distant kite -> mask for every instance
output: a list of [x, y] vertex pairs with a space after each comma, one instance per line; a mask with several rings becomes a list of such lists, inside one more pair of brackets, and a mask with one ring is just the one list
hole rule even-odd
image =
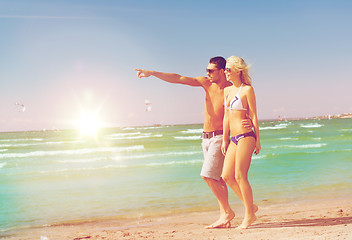
[[152, 110], [151, 103], [149, 100], [145, 100], [146, 111], [149, 112]]
[[15, 105], [18, 106], [19, 111], [18, 109], [19, 112], [23, 112], [27, 109], [26, 108], [24, 104], [20, 102], [16, 102]]

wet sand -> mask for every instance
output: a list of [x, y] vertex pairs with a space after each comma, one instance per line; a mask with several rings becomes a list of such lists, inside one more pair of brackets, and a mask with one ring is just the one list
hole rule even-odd
[[120, 239], [124, 240], [131, 239], [183, 239], [215, 239], [219, 240], [236, 239], [250, 240], [257, 239], [335, 239], [352, 239], [352, 198], [342, 199], [305, 201], [273, 205], [259, 206], [259, 210], [257, 213], [258, 220], [246, 230], [240, 230], [235, 228], [241, 223], [243, 216], [243, 208], [235, 209], [236, 213], [236, 217], [231, 221], [231, 228], [205, 229], [204, 227], [217, 220], [218, 215], [218, 211], [195, 213], [191, 213], [161, 217], [124, 221], [109, 219], [76, 223], [64, 223], [56, 225], [46, 226], [27, 229], [3, 236], [4, 239], [27, 239], [54, 240], [58, 239], [63, 240], [68, 239], [72, 240], [89, 239]]

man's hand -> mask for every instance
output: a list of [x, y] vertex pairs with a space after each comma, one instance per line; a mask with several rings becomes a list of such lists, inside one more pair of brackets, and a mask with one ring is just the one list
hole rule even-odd
[[257, 153], [258, 155], [261, 150], [261, 145], [258, 140], [256, 143], [256, 148], [254, 153], [257, 155]]
[[135, 69], [137, 72], [137, 76], [140, 78], [144, 77], [148, 77], [152, 75], [152, 71], [140, 69]]
[[252, 130], [253, 124], [251, 120], [252, 119], [247, 118], [249, 119], [243, 119], [242, 122], [242, 126], [245, 128], [250, 130], [251, 128]]

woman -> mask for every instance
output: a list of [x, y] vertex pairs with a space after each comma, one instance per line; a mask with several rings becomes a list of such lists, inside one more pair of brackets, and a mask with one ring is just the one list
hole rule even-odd
[[[259, 208], [253, 204], [253, 199], [252, 190], [248, 180], [248, 172], [250, 165], [253, 152], [255, 149], [255, 154], [259, 153], [261, 149], [259, 134], [259, 129], [257, 117], [256, 100], [254, 92], [248, 72], [248, 67], [242, 58], [233, 56], [227, 59], [225, 71], [227, 80], [233, 82], [232, 86], [228, 87], [224, 90], [225, 108], [225, 113], [223, 125], [224, 134], [223, 136], [222, 151], [225, 156], [222, 177], [229, 186], [237, 195], [241, 200], [245, 207], [245, 216], [243, 222], [238, 228], [245, 229], [249, 227], [256, 219], [255, 213]], [[241, 121], [249, 115], [252, 120], [254, 131], [246, 129], [242, 126]], [[229, 135], [231, 133], [231, 139]]]

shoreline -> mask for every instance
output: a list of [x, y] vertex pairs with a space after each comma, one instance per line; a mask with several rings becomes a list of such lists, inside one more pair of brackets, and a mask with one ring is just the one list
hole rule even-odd
[[289, 118], [283, 117], [285, 118], [280, 118], [280, 116], [276, 119], [268, 119], [260, 120], [260, 122], [274, 122], [291, 121], [295, 121], [314, 120], [321, 120], [328, 119], [326, 120], [335, 119], [351, 119], [352, 117], [352, 113], [342, 113], [344, 114], [332, 115], [327, 115], [308, 117], [293, 117]]
[[92, 220], [88, 220], [80, 222], [66, 222], [44, 226], [33, 227], [10, 233], [4, 235], [0, 235], [0, 238], [11, 239], [26, 239], [30, 240], [39, 239], [43, 240], [66, 239], [76, 240], [83, 239], [165, 239], [196, 239], [202, 236], [202, 239], [242, 239], [246, 240], [257, 239], [352, 239], [352, 197], [349, 196], [345, 198], [332, 199], [312, 199], [268, 205], [259, 205], [259, 210], [257, 214], [258, 219], [249, 229], [243, 230], [236, 229], [243, 219], [244, 211], [243, 207], [235, 206], [236, 216], [231, 222], [232, 224], [231, 228], [213, 229], [203, 228], [218, 219], [218, 210], [213, 211], [182, 213], [167, 216], [149, 217], [133, 220], [119, 220], [111, 218]]

